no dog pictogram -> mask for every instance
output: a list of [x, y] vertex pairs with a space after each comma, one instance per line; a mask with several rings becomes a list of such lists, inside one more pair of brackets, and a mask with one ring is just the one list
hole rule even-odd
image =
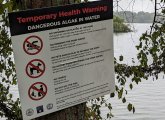
[[26, 69], [26, 73], [29, 77], [33, 78], [37, 78], [41, 76], [41, 74], [42, 76], [45, 71], [45, 63], [42, 61], [38, 59], [35, 59], [31, 61], [27, 64]]
[[40, 100], [46, 96], [47, 92], [47, 87], [44, 83], [40, 82], [35, 82], [37, 83], [32, 84], [29, 89], [28, 92], [29, 97], [33, 100], [37, 100], [35, 101]]
[[39, 53], [41, 50], [43, 46], [43, 43], [40, 37], [36, 36], [32, 35], [34, 36], [28, 36], [30, 37], [26, 38], [23, 44], [23, 48], [26, 53], [30, 55], [34, 55]]

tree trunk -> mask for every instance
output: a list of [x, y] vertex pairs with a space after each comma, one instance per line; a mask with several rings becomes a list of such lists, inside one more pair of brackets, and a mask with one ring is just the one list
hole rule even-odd
[[85, 120], [85, 103], [84, 103], [77, 105], [63, 110], [49, 114], [35, 119], [36, 120]]
[[[46, 115], [35, 119], [33, 120], [85, 120], [85, 109], [86, 105], [87, 104], [83, 103], [82, 104], [71, 107], [57, 112]], [[23, 0], [22, 3], [20, 3], [23, 9], [30, 9], [46, 7], [55, 6], [63, 5], [68, 4], [74, 3], [74, 0], [70, 1], [72, 0]]]

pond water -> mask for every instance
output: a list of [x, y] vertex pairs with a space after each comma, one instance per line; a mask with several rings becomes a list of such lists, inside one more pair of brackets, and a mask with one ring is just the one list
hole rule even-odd
[[[133, 89], [129, 91], [127, 97], [126, 95], [127, 101], [128, 102], [124, 104], [121, 102], [122, 101], [117, 99], [117, 97], [113, 98], [109, 98], [109, 95], [106, 96], [108, 100], [112, 104], [113, 108], [112, 112], [115, 116], [111, 119], [114, 120], [165, 120], [165, 79], [163, 79], [163, 75], [160, 75], [160, 76], [159, 80], [153, 81], [153, 78], [150, 78], [147, 82], [146, 80], [142, 81], [139, 85], [135, 85]], [[131, 61], [132, 61], [132, 57], [136, 58], [136, 54], [137, 52], [134, 46], [138, 44], [138, 40], [142, 33], [143, 33], [148, 29], [149, 29], [151, 24], [133, 24], [134, 28], [135, 28], [135, 32], [119, 34], [114, 35], [114, 41], [115, 57], [122, 55], [124, 56], [124, 63], [128, 64], [132, 64]], [[127, 105], [130, 101], [135, 107], [136, 112], [133, 114], [132, 112], [128, 112], [127, 107]], [[105, 108], [102, 108], [103, 113], [102, 111], [103, 116], [105, 116], [106, 110]]]

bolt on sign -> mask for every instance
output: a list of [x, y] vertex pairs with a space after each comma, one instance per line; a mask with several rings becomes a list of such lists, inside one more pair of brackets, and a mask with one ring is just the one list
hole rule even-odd
[[113, 38], [113, 0], [105, 0], [103, 1], [99, 1], [63, 6], [31, 10], [9, 13], [9, 20], [15, 59], [18, 84], [20, 95], [23, 118], [24, 120], [28, 120], [70, 107], [104, 95], [113, 92], [115, 87], [114, 72], [114, 61]]

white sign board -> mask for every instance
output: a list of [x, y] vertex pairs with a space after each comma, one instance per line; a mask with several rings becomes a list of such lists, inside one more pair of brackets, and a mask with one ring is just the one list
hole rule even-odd
[[69, 107], [73, 106], [97, 97], [107, 94], [114, 91], [114, 86], [115, 82], [114, 77], [113, 32], [113, 21], [112, 1], [99, 1], [95, 2], [71, 5], [58, 7], [24, 11], [12, 13], [9, 14], [10, 23], [16, 68], [20, 95], [21, 99], [22, 113], [25, 120], [31, 119]]

